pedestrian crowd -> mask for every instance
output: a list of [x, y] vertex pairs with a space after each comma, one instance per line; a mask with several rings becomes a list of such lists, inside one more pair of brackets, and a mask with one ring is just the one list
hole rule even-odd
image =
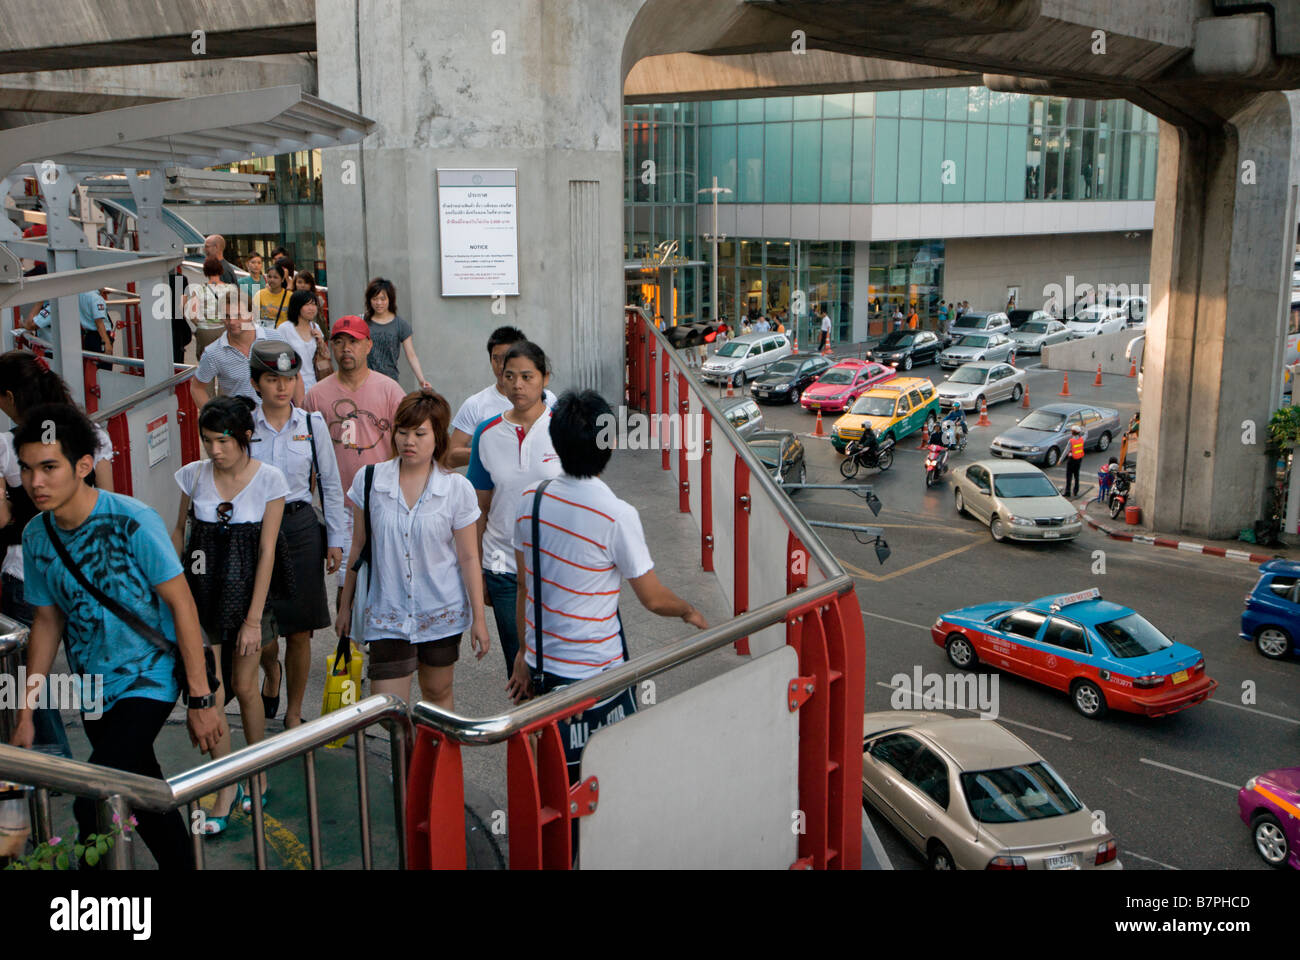
[[[594, 391], [551, 392], [551, 358], [515, 326], [499, 326], [486, 339], [491, 380], [454, 411], [420, 363], [392, 281], [376, 276], [364, 290], [364, 313], [324, 323], [313, 275], [297, 272], [285, 252], [246, 258], [248, 276], [235, 279], [218, 236], [205, 243], [204, 284], [189, 284], [171, 321], [176, 338], [195, 338], [198, 364], [192, 384], [203, 456], [175, 472], [181, 503], [170, 527], [150, 505], [112, 490], [112, 442], [81, 410], [46, 362], [20, 349], [0, 356], [0, 408], [16, 425], [0, 437], [0, 468], [8, 497], [0, 500], [0, 612], [30, 626], [27, 656], [29, 690], [45, 684], [61, 645], [72, 673], [105, 678], [100, 713], [82, 713], [92, 763], [161, 778], [154, 742], [180, 696], [192, 745], [215, 760], [234, 749], [225, 706], [235, 701], [245, 744], [259, 743], [279, 716], [287, 729], [303, 724], [314, 632], [333, 627], [342, 648], [364, 646], [370, 691], [410, 698], [413, 678], [420, 697], [448, 710], [455, 705], [454, 675], [464, 638], [479, 661], [490, 652], [489, 609], [499, 638], [501, 708], [616, 667], [629, 656], [617, 597], [624, 578], [648, 611], [705, 628], [700, 611], [662, 585], [655, 572], [638, 512], [599, 479], [612, 454], [597, 438], [611, 407]], [[164, 870], [193, 867], [189, 832], [179, 812], [138, 812], [140, 836]], [[636, 711], [631, 690], [623, 690], [561, 723], [572, 777], [589, 734]], [[60, 712], [23, 706], [11, 743], [71, 755]], [[236, 810], [251, 810], [251, 781], [222, 789], [199, 827], [207, 837], [222, 835]], [[82, 838], [98, 830], [94, 802], [78, 799], [74, 808]], [[275, 805], [276, 785], [264, 772], [256, 785], [264, 805]], [[403, 357], [420, 388], [408, 393], [396, 382]]]

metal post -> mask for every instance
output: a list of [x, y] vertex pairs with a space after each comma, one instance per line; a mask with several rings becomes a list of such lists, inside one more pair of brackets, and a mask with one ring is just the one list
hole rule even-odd
[[308, 752], [303, 756], [304, 763], [305, 785], [308, 813], [309, 841], [312, 870], [322, 870], [321, 857], [319, 819], [319, 814], [314, 752]]
[[201, 807], [197, 799], [186, 806], [186, 829], [190, 832], [193, 851], [195, 869], [200, 871], [205, 869], [205, 856], [203, 835], [201, 829], [195, 829], [201, 827], [203, 820]]
[[264, 812], [262, 806], [262, 792], [260, 786], [260, 771], [252, 775], [249, 782], [252, 800], [253, 837], [255, 868], [260, 871], [266, 870], [266, 843], [264, 829]]
[[373, 869], [372, 861], [370, 821], [368, 798], [368, 775], [364, 739], [365, 733], [364, 728], [357, 731], [355, 735], [356, 740], [357, 760], [359, 819], [363, 869], [369, 870]]
[[398, 870], [407, 870], [406, 811], [407, 771], [409, 760], [410, 743], [406, 728], [397, 724], [389, 725], [390, 743], [390, 760], [392, 764], [395, 824], [397, 836]]

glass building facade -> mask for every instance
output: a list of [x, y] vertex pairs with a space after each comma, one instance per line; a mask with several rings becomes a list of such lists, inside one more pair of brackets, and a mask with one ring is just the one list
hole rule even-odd
[[227, 237], [227, 245], [242, 258], [254, 251], [265, 256], [277, 247], [284, 246], [293, 258], [297, 269], [313, 271], [319, 284], [328, 284], [325, 268], [325, 238], [321, 176], [321, 158], [319, 149], [260, 158], [216, 168], [232, 172], [250, 174], [269, 174], [271, 179], [259, 188], [259, 202], [279, 205], [280, 228], [278, 233], [258, 236], [246, 235]]

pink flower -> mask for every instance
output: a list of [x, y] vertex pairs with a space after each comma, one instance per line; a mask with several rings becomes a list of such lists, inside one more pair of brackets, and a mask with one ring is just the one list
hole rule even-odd
[[51, 838], [48, 842], [50, 846], [54, 846], [60, 844], [62, 837], [56, 836]]
[[129, 822], [133, 827], [138, 825], [137, 819], [134, 814], [129, 817]]
[[120, 823], [120, 813], [114, 812], [112, 816], [112, 820], [114, 824]]

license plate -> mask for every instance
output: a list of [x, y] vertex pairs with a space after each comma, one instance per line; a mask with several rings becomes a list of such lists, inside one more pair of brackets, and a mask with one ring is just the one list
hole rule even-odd
[[1053, 531], [1049, 530], [1043, 532], [1043, 537], [1046, 539], [1059, 538], [1060, 535], [1058, 531]]
[[1045, 859], [1046, 868], [1052, 870], [1075, 869], [1075, 861], [1073, 855], [1050, 856]]
[[1172, 682], [1175, 684], [1179, 684], [1188, 680], [1188, 674], [1187, 670], [1180, 670], [1172, 675]]
[[820, 409], [821, 404], [815, 403], [810, 403], [809, 406], [811, 409], [816, 410]]

